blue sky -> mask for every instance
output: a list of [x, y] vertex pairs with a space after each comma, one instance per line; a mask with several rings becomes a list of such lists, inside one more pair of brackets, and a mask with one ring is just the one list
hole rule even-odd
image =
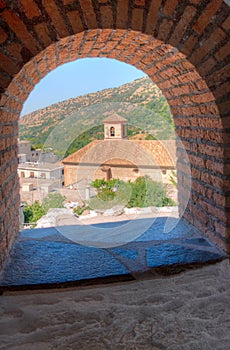
[[101, 58], [87, 58], [83, 59], [79, 59], [73, 62], [65, 64], [59, 67], [51, 72], [37, 84], [24, 104], [21, 114], [21, 116], [31, 112], [50, 105], [57, 102], [89, 93], [94, 92], [113, 87], [117, 87], [134, 80], [146, 76], [143, 72], [130, 65], [118, 61], [113, 59]]

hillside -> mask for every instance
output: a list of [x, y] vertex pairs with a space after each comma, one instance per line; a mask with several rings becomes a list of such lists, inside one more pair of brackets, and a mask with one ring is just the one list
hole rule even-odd
[[20, 139], [30, 139], [33, 146], [42, 145], [54, 148], [56, 153], [61, 157], [65, 155], [67, 150], [77, 137], [91, 129], [102, 124], [102, 120], [109, 115], [114, 112], [118, 113], [127, 119], [130, 125], [140, 129], [145, 132], [154, 134], [152, 135], [159, 139], [169, 139], [174, 137], [174, 129], [169, 107], [166, 100], [156, 85], [154, 85], [150, 79], [146, 77], [121, 86], [121, 87], [103, 90], [96, 93], [89, 94], [60, 102], [26, 115], [20, 119], [19, 126], [19, 135]]

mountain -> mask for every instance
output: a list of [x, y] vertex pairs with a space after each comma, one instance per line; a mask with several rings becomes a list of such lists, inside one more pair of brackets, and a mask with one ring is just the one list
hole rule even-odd
[[[127, 119], [130, 128], [138, 130], [144, 134], [151, 134], [158, 139], [170, 139], [174, 138], [174, 126], [169, 107], [165, 98], [155, 84], [147, 77], [126, 84], [116, 88], [112, 88], [66, 100], [47, 107], [26, 115], [21, 118], [19, 122], [19, 135], [20, 139], [29, 139], [34, 147], [41, 146], [53, 148], [60, 158], [64, 156], [72, 143], [84, 133], [90, 132], [89, 130], [102, 124], [103, 119], [112, 113], [118, 113]], [[96, 138], [92, 134], [90, 140]]]

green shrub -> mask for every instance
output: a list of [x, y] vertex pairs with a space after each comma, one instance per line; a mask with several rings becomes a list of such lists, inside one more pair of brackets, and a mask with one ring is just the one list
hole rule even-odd
[[95, 209], [104, 210], [114, 207], [116, 205], [126, 205], [130, 197], [131, 190], [129, 182], [125, 182], [119, 179], [113, 179], [106, 181], [103, 179], [101, 180], [97, 179], [91, 184], [96, 188], [98, 193], [95, 197], [90, 199], [90, 204], [89, 202], [90, 207]]
[[151, 134], [148, 134], [145, 139], [146, 140], [157, 140], [156, 137]]
[[42, 216], [46, 214], [45, 210], [44, 209], [41, 204], [37, 201], [36, 201], [31, 205], [26, 205], [23, 210], [24, 215], [24, 219], [25, 223], [36, 223]]
[[106, 181], [103, 179], [98, 179], [94, 180], [91, 184], [94, 188], [99, 189], [106, 185]]
[[90, 207], [88, 205], [84, 204], [82, 206], [78, 206], [73, 209], [73, 212], [79, 216], [83, 214], [84, 211], [90, 209]]
[[117, 179], [113, 179], [108, 181], [96, 179], [92, 184], [98, 191], [97, 196], [90, 200], [90, 207], [97, 209], [106, 209], [111, 208], [115, 205], [121, 204], [128, 207], [143, 207], [154, 206], [158, 207], [165, 206], [170, 206], [175, 205], [175, 202], [171, 199], [167, 197], [166, 189], [162, 183], [153, 181], [150, 177], [146, 176], [137, 178], [134, 182], [125, 182], [121, 180]]
[[65, 199], [65, 197], [58, 193], [53, 193], [55, 194], [50, 194], [46, 197], [44, 199], [42, 204], [41, 204], [37, 201], [36, 201], [31, 205], [26, 205], [23, 210], [25, 223], [32, 223], [36, 224], [39, 219], [46, 214], [50, 208], [63, 208], [63, 203]]
[[171, 171], [170, 177], [170, 181], [176, 188], [177, 186], [177, 178], [176, 171], [172, 170]]
[[166, 190], [163, 184], [160, 182], [153, 181], [152, 179], [147, 176], [137, 178], [135, 182], [131, 183], [132, 189], [132, 194], [130, 199], [128, 203], [128, 207], [143, 207], [154, 206], [158, 207], [170, 205], [174, 205], [173, 200], [167, 197]]
[[[175, 205], [175, 202], [171, 199], [167, 197], [167, 195], [165, 187], [161, 182], [157, 182], [152, 180], [148, 177], [143, 177], [140, 181], [144, 182], [145, 180], [146, 186], [146, 195], [143, 202], [143, 206], [147, 207], [150, 206], [154, 206], [159, 207], [166, 206], [171, 205], [169, 206]], [[136, 186], [139, 188], [139, 185]], [[142, 187], [143, 189], [143, 184]]]
[[28, 205], [26, 205], [23, 209], [24, 218], [24, 222], [27, 223], [33, 222], [32, 219], [33, 215], [32, 206]]
[[63, 208], [64, 206], [63, 204], [66, 198], [62, 195], [59, 193], [49, 193], [44, 199], [42, 203], [42, 206], [46, 214], [50, 208]]

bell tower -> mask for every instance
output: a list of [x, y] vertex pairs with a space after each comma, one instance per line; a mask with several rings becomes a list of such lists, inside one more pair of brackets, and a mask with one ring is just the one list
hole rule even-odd
[[121, 116], [115, 113], [112, 114], [112, 115], [108, 117], [103, 120], [104, 126], [104, 139], [127, 139], [127, 120]]

